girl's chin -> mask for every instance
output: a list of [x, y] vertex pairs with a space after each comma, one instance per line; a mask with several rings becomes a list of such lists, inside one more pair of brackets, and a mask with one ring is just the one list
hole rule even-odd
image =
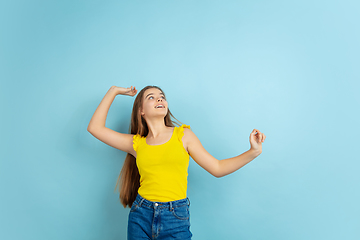
[[157, 115], [156, 113], [150, 116], [151, 117], [165, 117], [167, 113], [166, 111], [166, 113], [164, 112], [160, 113], [160, 111]]

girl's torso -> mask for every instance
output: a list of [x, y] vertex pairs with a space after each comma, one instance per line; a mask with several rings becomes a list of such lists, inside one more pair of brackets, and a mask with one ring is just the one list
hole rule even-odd
[[169, 127], [169, 131], [158, 138], [156, 140], [138, 135], [134, 135], [133, 140], [133, 147], [136, 152], [136, 164], [138, 168], [140, 176], [140, 186], [138, 192], [142, 197], [151, 201], [167, 202], [186, 198], [188, 169], [189, 163], [189, 156], [186, 143], [183, 139], [184, 135], [184, 128], [190, 128], [190, 126], [184, 124], [179, 127]]

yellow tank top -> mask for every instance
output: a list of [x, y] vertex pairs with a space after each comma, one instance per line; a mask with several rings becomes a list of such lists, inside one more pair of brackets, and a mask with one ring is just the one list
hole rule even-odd
[[190, 126], [183, 124], [182, 126], [174, 128], [171, 139], [166, 143], [159, 145], [148, 145], [145, 137], [138, 134], [133, 136], [133, 147], [137, 154], [136, 162], [140, 176], [140, 185], [138, 192], [142, 197], [150, 201], [165, 202], [178, 200], [186, 198], [188, 169], [189, 163], [189, 154], [183, 146], [182, 140], [184, 128], [185, 127], [190, 129]]

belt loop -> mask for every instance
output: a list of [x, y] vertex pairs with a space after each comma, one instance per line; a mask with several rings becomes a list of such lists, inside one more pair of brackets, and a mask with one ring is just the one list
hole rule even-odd
[[145, 199], [143, 197], [139, 203], [139, 207], [141, 207], [141, 205]]
[[190, 205], [190, 200], [187, 196], [188, 204], [189, 207]]
[[172, 211], [172, 202], [170, 200], [170, 206], [169, 204], [170, 208], [169, 210]]

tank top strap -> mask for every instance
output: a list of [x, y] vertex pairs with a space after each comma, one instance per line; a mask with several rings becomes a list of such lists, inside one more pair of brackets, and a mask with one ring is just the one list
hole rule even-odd
[[133, 148], [136, 152], [137, 151], [139, 144], [140, 146], [141, 136], [139, 134], [135, 134], [133, 137]]
[[189, 128], [190, 130], [190, 125], [188, 125], [182, 124], [181, 126], [177, 128], [177, 136], [179, 141], [182, 141], [182, 138], [184, 134], [184, 128]]

